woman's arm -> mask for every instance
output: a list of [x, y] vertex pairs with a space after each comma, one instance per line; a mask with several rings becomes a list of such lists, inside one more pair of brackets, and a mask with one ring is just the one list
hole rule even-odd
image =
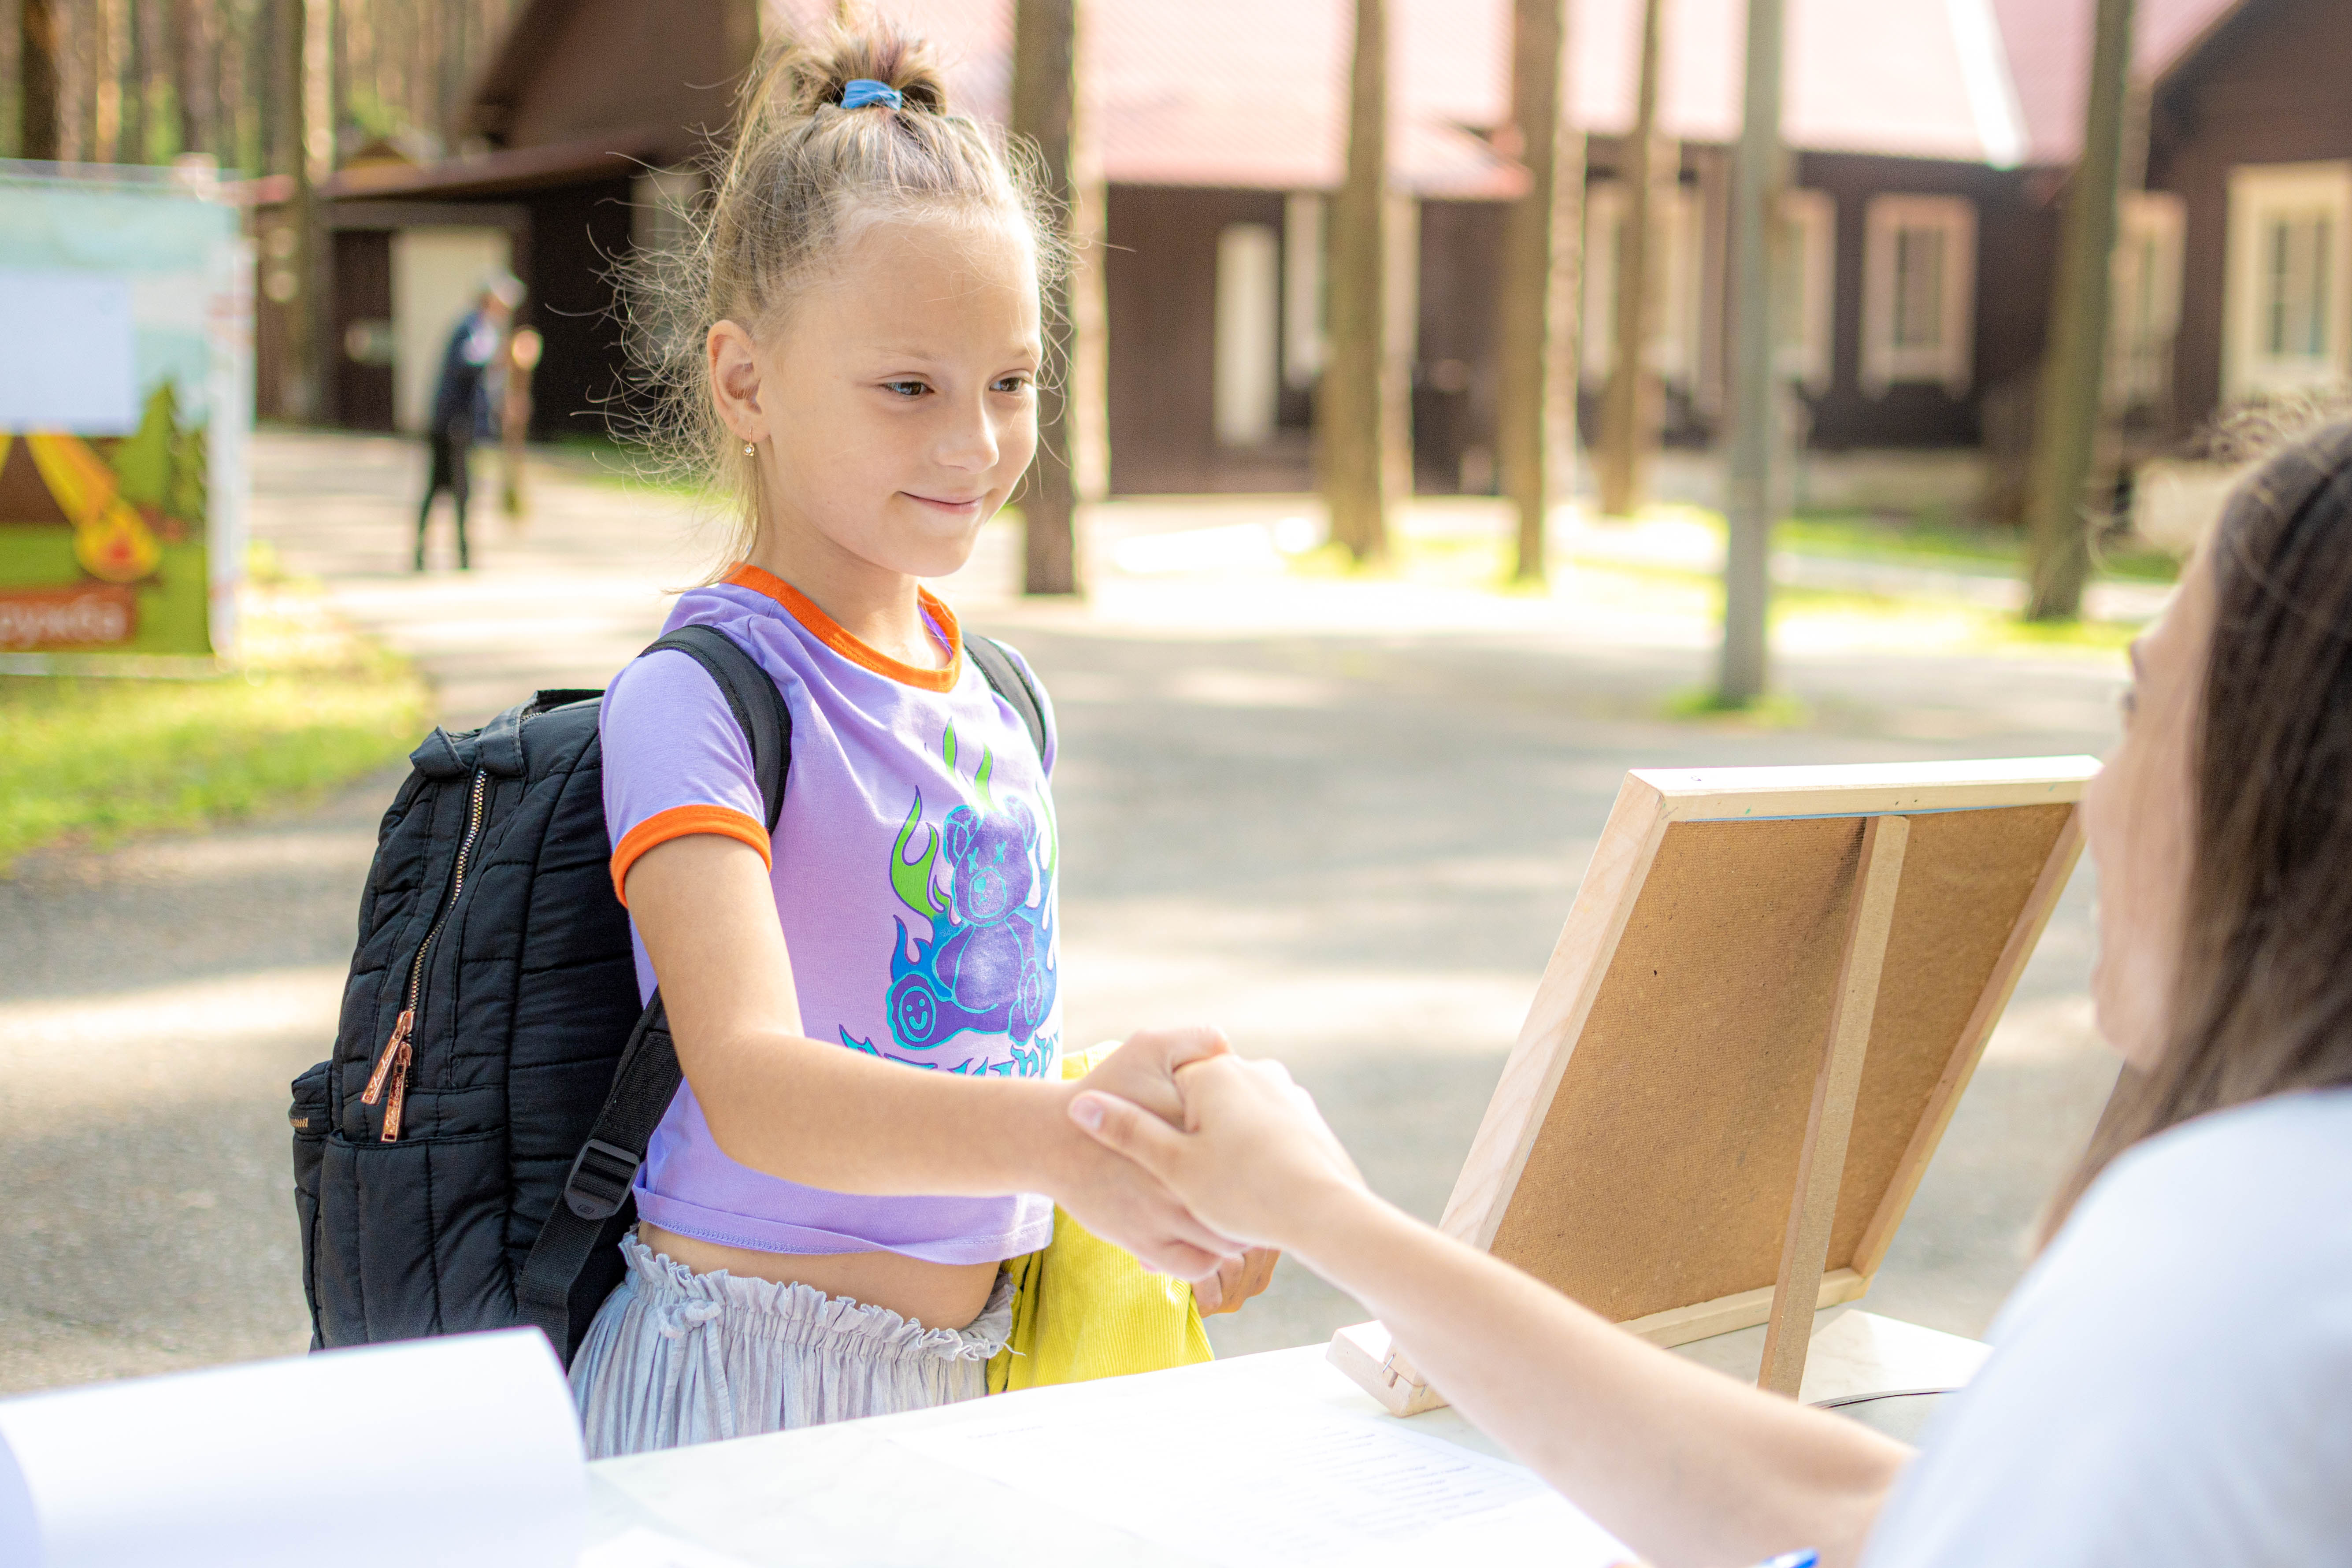
[[1909, 1450], [1853, 1423], [1746, 1385], [1639, 1340], [1503, 1262], [1444, 1236], [1370, 1194], [1306, 1097], [1276, 1064], [1223, 1057], [1180, 1071], [1189, 1131], [1180, 1131], [1113, 1096], [1082, 1092], [1071, 1110], [1104, 1143], [1146, 1166], [1219, 1233], [1289, 1251], [1375, 1312], [1413, 1363], [1465, 1415], [1660, 1568], [1734, 1568], [1786, 1551], [1818, 1547], [1825, 1564], [1853, 1563]]
[[[840, 1191], [880, 1194], [990, 1195], [1031, 1190], [1049, 1194], [1088, 1228], [1164, 1271], [1190, 1279], [1208, 1277], [1241, 1250], [1193, 1219], [1158, 1181], [1084, 1135], [1066, 1114], [1078, 1084], [926, 1072], [805, 1037], [768, 874], [757, 852], [734, 838], [698, 833], [648, 849], [626, 871], [627, 903], [659, 981], [681, 1067], [721, 1151], [742, 1164], [786, 1179]], [[1181, 1110], [1171, 1076], [1176, 1065], [1226, 1047], [1213, 1030], [1141, 1034], [1087, 1079], [1174, 1116]]]

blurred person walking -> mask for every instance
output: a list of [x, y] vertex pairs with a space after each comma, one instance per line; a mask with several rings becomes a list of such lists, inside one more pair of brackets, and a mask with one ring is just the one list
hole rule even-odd
[[425, 571], [426, 538], [435, 498], [446, 489], [453, 502], [457, 563], [461, 571], [470, 566], [466, 525], [469, 489], [469, 455], [475, 437], [492, 434], [488, 381], [501, 357], [506, 330], [524, 290], [512, 276], [499, 272], [484, 281], [476, 308], [460, 320], [448, 341], [438, 376], [427, 434], [431, 462], [426, 489], [419, 508], [414, 568]]

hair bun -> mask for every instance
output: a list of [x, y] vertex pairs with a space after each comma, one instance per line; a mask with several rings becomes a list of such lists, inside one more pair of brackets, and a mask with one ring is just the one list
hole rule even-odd
[[945, 113], [947, 99], [943, 76], [929, 46], [890, 20], [877, 18], [854, 24], [837, 23], [815, 40], [786, 47], [761, 78], [759, 97], [770, 112], [787, 120], [806, 120], [826, 107], [840, 107], [850, 81], [878, 80], [900, 93], [904, 110]]

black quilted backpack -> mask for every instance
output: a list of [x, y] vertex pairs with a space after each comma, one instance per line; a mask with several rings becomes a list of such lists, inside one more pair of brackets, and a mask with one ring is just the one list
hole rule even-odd
[[[317, 1349], [533, 1323], [567, 1361], [623, 1270], [617, 1242], [635, 1218], [629, 1184], [681, 1079], [659, 994], [639, 1008], [625, 912], [613, 892], [602, 800], [597, 691], [549, 690], [469, 732], [434, 731], [412, 754], [413, 771], [384, 816], [363, 897], [333, 1056], [295, 1079], [290, 1119], [305, 1287]], [[716, 628], [692, 625], [649, 646], [688, 653], [712, 675], [750, 742], [772, 833], [781, 810], [792, 749], [790, 714], [774, 683], [746, 651]], [[1048, 741], [1040, 698], [1003, 648], [975, 635], [965, 649], [1044, 752]]]

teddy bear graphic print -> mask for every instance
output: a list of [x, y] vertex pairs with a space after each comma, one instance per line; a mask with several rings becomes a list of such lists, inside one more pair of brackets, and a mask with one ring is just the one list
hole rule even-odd
[[[968, 798], [945, 808], [936, 824], [919, 788], [894, 846], [887, 872], [895, 895], [919, 923], [894, 915], [895, 939], [885, 1012], [892, 1049], [840, 1030], [845, 1045], [917, 1065], [958, 1072], [1043, 1078], [1055, 1068], [1058, 1039], [1037, 1033], [1052, 1013], [1057, 987], [1052, 926], [1057, 845], [1049, 803], [1010, 796], [1000, 801], [992, 792], [993, 754], [984, 748]], [[957, 739], [951, 724], [942, 735], [941, 758], [960, 783]], [[986, 1040], [959, 1040], [971, 1036], [1003, 1037], [1011, 1047], [972, 1052]]]

